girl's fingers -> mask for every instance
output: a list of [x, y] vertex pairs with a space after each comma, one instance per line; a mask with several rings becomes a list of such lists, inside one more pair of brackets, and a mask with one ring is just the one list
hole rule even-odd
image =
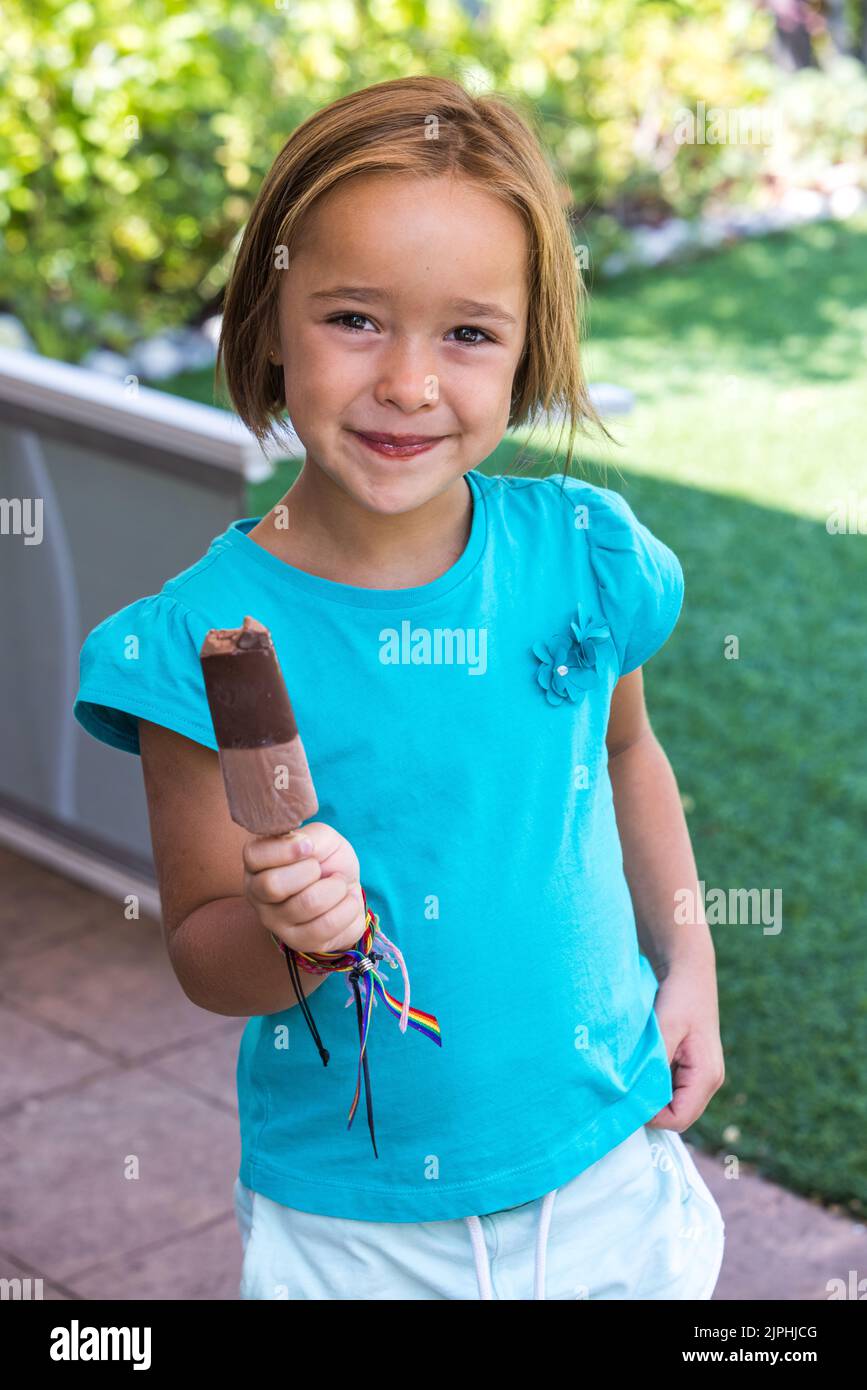
[[250, 874], [257, 874], [270, 869], [297, 863], [305, 858], [315, 857], [314, 850], [301, 847], [306, 840], [314, 844], [314, 837], [306, 827], [283, 836], [269, 837], [252, 836], [242, 847], [242, 855], [245, 868]]
[[258, 903], [268, 905], [279, 904], [305, 890], [321, 879], [322, 871], [317, 859], [305, 858], [298, 862], [253, 873], [248, 872], [245, 877], [245, 893]]
[[[347, 895], [347, 886], [346, 881], [341, 874], [333, 874], [319, 880], [310, 887], [295, 895], [290, 903], [284, 904], [284, 919], [300, 927], [313, 927], [317, 930], [328, 931], [329, 914], [343, 902]], [[334, 930], [340, 930], [340, 923]]]
[[[364, 933], [365, 917], [359, 884], [353, 884], [349, 886], [346, 898], [334, 912], [341, 911], [346, 907], [346, 923], [335, 935], [333, 939], [329, 939], [321, 949], [325, 952], [339, 948], [346, 949], [355, 944]], [[353, 927], [348, 939], [346, 936], [346, 929]]]
[[[295, 922], [287, 919], [286, 904], [262, 907], [259, 911], [260, 920], [289, 946], [313, 952], [321, 952], [325, 950], [329, 941], [342, 934], [358, 914], [356, 897], [346, 890], [345, 881], [341, 879], [342, 890], [336, 894], [337, 902], [331, 901], [325, 908], [305, 922]], [[328, 880], [323, 880], [323, 884], [333, 882], [340, 876], [333, 876]]]
[[[271, 910], [271, 917], [288, 927], [328, 929], [328, 923], [323, 921], [331, 910], [341, 903], [347, 894], [346, 882], [342, 875], [334, 874], [316, 881], [284, 899], [270, 898], [261, 902], [262, 910]], [[268, 872], [274, 875], [287, 873], [291, 870], [276, 870]], [[341, 925], [339, 921], [333, 930], [339, 930]]]
[[[293, 863], [311, 855], [321, 862], [327, 859], [342, 842], [342, 838], [334, 827], [324, 822], [311, 822], [283, 836], [251, 837], [242, 848], [245, 867], [252, 873]], [[313, 846], [312, 850], [302, 849], [302, 842], [308, 839]]]

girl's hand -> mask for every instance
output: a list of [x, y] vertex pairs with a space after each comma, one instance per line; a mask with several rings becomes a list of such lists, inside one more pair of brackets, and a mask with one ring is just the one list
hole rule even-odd
[[673, 1096], [671, 1102], [648, 1122], [648, 1126], [684, 1132], [703, 1113], [711, 1097], [724, 1084], [725, 1074], [723, 1051], [720, 1037], [715, 977], [704, 968], [691, 970], [685, 967], [679, 970], [675, 968], [660, 982], [654, 1005], [658, 1023], [663, 1036], [672, 1073]]
[[[325, 822], [311, 822], [284, 836], [251, 836], [242, 849], [245, 871], [244, 894], [256, 910], [262, 925], [291, 948], [314, 954], [352, 948], [364, 932], [365, 912], [361, 892], [359, 862], [351, 843]], [[311, 841], [312, 852], [302, 849], [304, 839]]]

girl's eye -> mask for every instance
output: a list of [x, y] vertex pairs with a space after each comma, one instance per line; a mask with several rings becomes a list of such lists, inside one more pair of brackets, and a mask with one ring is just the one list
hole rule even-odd
[[[467, 332], [479, 335], [486, 341], [490, 342], [494, 340], [484, 331], [469, 325], [462, 325], [453, 331], [457, 333], [462, 333]], [[468, 342], [458, 343], [461, 345], [470, 347], [480, 345], [478, 341], [473, 342]]]
[[[362, 332], [363, 330], [350, 325], [346, 320], [359, 320], [363, 322], [371, 322], [366, 316], [356, 312], [347, 312], [330, 317], [327, 321], [338, 325], [346, 331], [351, 333]], [[468, 333], [479, 335], [482, 340], [490, 342], [494, 341], [486, 332], [470, 325], [461, 325], [451, 332], [458, 333]], [[472, 347], [481, 345], [478, 338], [474, 341], [460, 341], [457, 345]]]
[[358, 319], [369, 322], [364, 315], [354, 312], [348, 312], [334, 316], [327, 321], [330, 323], [336, 323], [350, 332], [356, 332], [360, 330], [350, 327], [342, 322], [345, 320], [352, 319]]

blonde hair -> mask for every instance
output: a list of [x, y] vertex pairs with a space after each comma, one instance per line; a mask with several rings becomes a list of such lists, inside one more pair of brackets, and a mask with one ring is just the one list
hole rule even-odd
[[291, 260], [304, 216], [323, 195], [351, 176], [392, 172], [432, 178], [460, 174], [519, 213], [529, 240], [528, 320], [524, 349], [514, 375], [508, 427], [535, 425], [543, 412], [558, 411], [569, 424], [566, 473], [572, 463], [576, 433], [590, 419], [611, 439], [590, 400], [580, 360], [579, 342], [583, 335], [588, 295], [577, 265], [567, 216], [554, 174], [530, 125], [501, 94], [473, 95], [452, 78], [421, 75], [382, 82], [344, 96], [314, 113], [295, 130], [275, 159], [259, 191], [242, 236], [226, 290], [215, 372], [215, 386], [223, 369], [231, 404], [260, 443], [273, 436], [285, 406], [283, 368], [268, 360], [268, 346], [278, 342], [277, 315], [280, 270], [275, 267], [275, 251], [282, 246]]

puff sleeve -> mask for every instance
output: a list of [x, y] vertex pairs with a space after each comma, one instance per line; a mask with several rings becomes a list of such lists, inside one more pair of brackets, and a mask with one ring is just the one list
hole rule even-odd
[[88, 634], [80, 653], [80, 685], [73, 709], [74, 717], [90, 735], [111, 746], [140, 756], [138, 717], [164, 726], [213, 749], [217, 748], [198, 654], [210, 623], [168, 594], [160, 593], [136, 601], [103, 620]]
[[669, 638], [680, 616], [684, 594], [684, 574], [679, 560], [672, 550], [649, 531], [618, 492], [567, 477], [565, 489], [573, 505], [586, 507], [586, 537], [591, 567], [596, 579], [601, 603], [617, 653], [620, 676], [630, 673], [653, 656]]

